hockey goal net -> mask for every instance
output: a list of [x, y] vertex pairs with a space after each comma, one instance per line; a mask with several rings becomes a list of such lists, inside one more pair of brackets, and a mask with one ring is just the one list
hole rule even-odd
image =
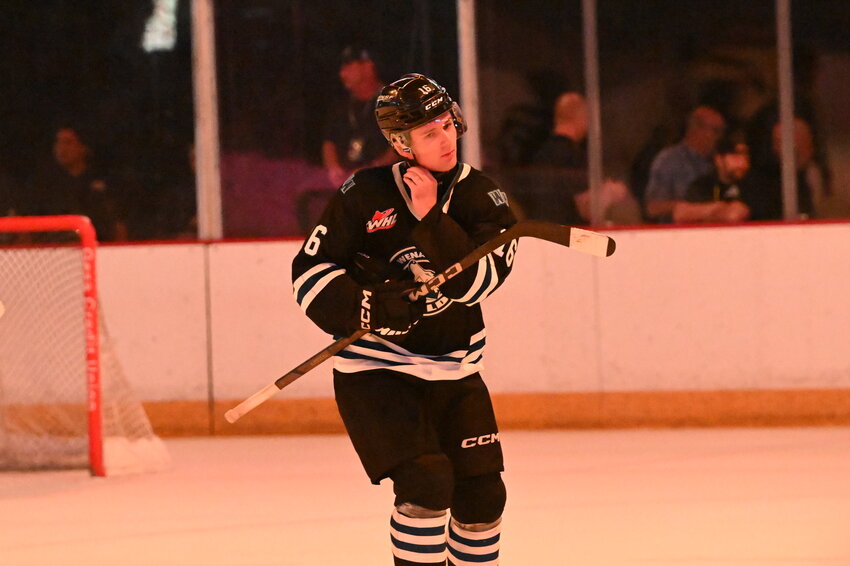
[[88, 468], [97, 476], [156, 471], [168, 467], [169, 459], [164, 444], [154, 433], [140, 402], [136, 399], [108, 340], [98, 308], [95, 263], [97, 245], [94, 230], [86, 216], [58, 216], [54, 217], [0, 217], [0, 471], [75, 468]]

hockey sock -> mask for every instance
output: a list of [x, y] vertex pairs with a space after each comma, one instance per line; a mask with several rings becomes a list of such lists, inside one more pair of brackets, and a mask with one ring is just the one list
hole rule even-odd
[[449, 564], [453, 566], [497, 566], [499, 562], [499, 549], [500, 543], [501, 521], [483, 531], [466, 530], [465, 526], [452, 519], [449, 523], [448, 548], [449, 558]]
[[427, 518], [417, 518], [405, 516], [394, 508], [391, 520], [391, 535], [392, 549], [396, 566], [420, 566], [445, 565], [446, 555], [446, 516]]

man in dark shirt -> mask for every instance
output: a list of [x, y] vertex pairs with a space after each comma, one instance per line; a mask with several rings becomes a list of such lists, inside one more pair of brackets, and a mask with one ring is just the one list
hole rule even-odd
[[120, 213], [117, 198], [105, 174], [93, 165], [91, 149], [77, 126], [63, 125], [57, 129], [53, 146], [54, 161], [33, 183], [22, 210], [24, 215], [51, 215], [76, 214], [88, 216], [96, 229], [98, 241], [118, 241], [127, 239], [127, 230]]
[[395, 161], [395, 154], [386, 142], [375, 122], [374, 111], [377, 95], [384, 85], [379, 77], [376, 66], [367, 50], [358, 46], [349, 46], [343, 51], [339, 72], [340, 79], [350, 96], [344, 104], [336, 105], [330, 110], [324, 132], [322, 148], [322, 160], [332, 185], [339, 186], [354, 172], [362, 168], [388, 164]]
[[[577, 92], [565, 92], [557, 99], [554, 109], [553, 130], [533, 158], [532, 183], [543, 187], [543, 194], [533, 195], [540, 201], [535, 208], [545, 211], [562, 211], [559, 218], [553, 218], [545, 213], [535, 217], [567, 224], [586, 224], [592, 217], [588, 170], [588, 159], [586, 143], [588, 132], [588, 110], [585, 98]], [[637, 205], [624, 183], [612, 179], [605, 179], [599, 188], [604, 216], [609, 220], [617, 219], [619, 223], [639, 223], [639, 213]]]
[[[750, 199], [753, 220], [782, 220], [784, 215], [781, 162], [781, 125], [776, 123], [772, 132], [772, 155], [763, 163], [754, 168], [749, 177], [752, 188], [752, 195]], [[809, 185], [807, 173], [810, 168], [819, 169], [814, 159], [815, 151], [811, 128], [806, 121], [796, 117], [794, 124], [794, 148], [797, 179], [798, 208], [802, 219], [809, 218], [815, 215], [814, 196], [812, 189]]]
[[674, 202], [673, 219], [675, 223], [697, 223], [701, 222], [730, 223], [742, 222], [750, 216], [750, 207], [744, 202], [746, 189], [744, 180], [750, 165], [747, 145], [727, 138], [719, 142], [713, 158], [714, 170], [699, 177], [690, 184], [683, 200]]

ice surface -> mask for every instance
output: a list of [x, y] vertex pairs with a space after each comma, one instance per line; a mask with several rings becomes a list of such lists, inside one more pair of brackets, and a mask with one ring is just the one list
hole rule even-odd
[[[502, 541], [502, 564], [518, 566], [544, 565], [759, 566], [850, 565], [850, 428], [741, 429], [503, 432], [508, 498]], [[174, 467], [163, 473], [103, 479], [90, 478], [86, 472], [0, 473], [0, 563], [4, 566], [80, 565], [163, 566], [392, 565], [387, 529], [393, 494], [389, 485], [371, 486], [346, 438], [341, 436], [166, 439]]]

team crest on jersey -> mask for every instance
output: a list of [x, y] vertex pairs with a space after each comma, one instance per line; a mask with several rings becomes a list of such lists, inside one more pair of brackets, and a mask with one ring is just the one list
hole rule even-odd
[[[412, 274], [417, 282], [423, 283], [428, 281], [436, 275], [429, 262], [421, 251], [411, 246], [395, 253], [390, 260]], [[426, 311], [423, 316], [431, 316], [440, 312], [449, 306], [452, 301], [438, 290], [429, 292], [425, 297], [426, 305]]]
[[368, 234], [379, 230], [392, 228], [395, 224], [397, 220], [397, 213], [394, 215], [394, 208], [390, 208], [384, 211], [376, 211], [371, 220], [367, 221], [366, 226]]

